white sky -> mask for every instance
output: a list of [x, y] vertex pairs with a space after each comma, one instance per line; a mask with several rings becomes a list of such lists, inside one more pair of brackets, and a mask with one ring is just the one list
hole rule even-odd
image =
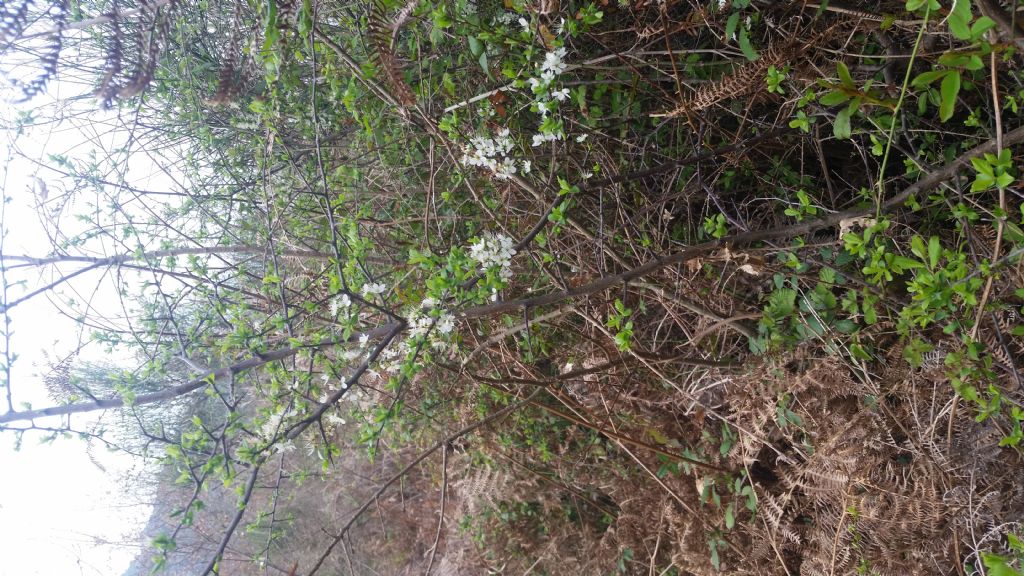
[[[108, 472], [101, 471], [87, 456], [85, 443], [78, 439], [59, 439], [51, 445], [38, 445], [39, 434], [27, 434], [20, 452], [13, 451], [13, 435], [0, 432], [0, 576], [121, 575], [138, 551], [138, 534], [148, 518], [150, 507], [139, 502], [146, 496], [133, 494], [126, 473], [141, 464], [122, 454], [111, 454], [98, 444], [92, 449]], [[52, 405], [38, 376], [44, 362], [41, 350], [49, 351], [50, 358], [57, 358], [78, 347], [81, 331], [69, 318], [59, 314], [47, 298], [40, 296], [12, 310], [12, 351], [20, 356], [12, 367], [12, 385], [15, 407], [25, 400], [37, 407]], [[12, 200], [7, 204], [5, 253], [45, 256], [50, 250], [37, 210], [37, 201], [31, 177], [36, 174], [51, 186], [57, 179], [24, 160], [9, 165], [3, 194]], [[63, 122], [18, 138], [18, 148], [45, 162], [48, 154], [72, 149], [76, 155], [86, 154], [90, 146], [82, 144], [90, 140], [83, 128]], [[117, 310], [114, 292], [107, 288], [94, 303], [109, 310]], [[79, 357], [85, 359], [111, 358], [101, 347], [94, 345], [84, 348]], [[6, 127], [17, 111], [15, 107], [0, 100], [0, 123]], [[2, 164], [13, 134], [5, 131], [0, 134], [0, 179], [5, 168]], [[95, 288], [98, 276], [81, 277], [81, 289], [89, 293]], [[39, 276], [29, 278], [29, 289], [38, 286]], [[78, 416], [74, 422], [79, 430], [87, 420]], [[79, 105], [97, 107], [94, 102], [84, 101]], [[19, 289], [13, 288], [10, 297], [17, 297]], [[96, 110], [97, 119], [105, 114]], [[8, 282], [18, 277], [9, 275]]]

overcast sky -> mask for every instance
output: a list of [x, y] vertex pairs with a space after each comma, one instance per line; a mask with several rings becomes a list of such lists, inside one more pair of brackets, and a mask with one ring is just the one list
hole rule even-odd
[[[49, 445], [39, 445], [39, 435], [27, 435], [20, 452], [13, 451], [13, 434], [0, 433], [0, 576], [120, 575], [138, 551], [138, 533], [150, 514], [142, 496], [131, 492], [130, 472], [139, 473], [141, 464], [123, 455], [109, 453], [100, 445], [93, 446], [92, 454], [107, 471], [102, 471], [86, 454], [84, 441], [60, 439]], [[56, 359], [79, 347], [83, 330], [56, 309], [47, 297], [40, 296], [12, 310], [12, 352], [19, 356], [12, 368], [12, 390], [16, 409], [20, 402], [31, 402], [35, 408], [52, 404], [38, 375], [45, 372], [43, 350]], [[18, 159], [0, 168], [4, 195], [10, 199], [5, 214], [6, 235], [5, 253], [45, 256], [50, 250], [40, 217], [38, 177], [55, 190], [61, 189], [55, 174], [28, 161]], [[46, 166], [50, 153], [67, 153], [81, 157], [94, 147], [95, 135], [85, 123], [69, 119], [17, 136], [17, 147]], [[26, 288], [12, 288], [10, 298], [41, 285], [39, 276], [8, 274], [8, 282], [26, 279]], [[118, 310], [113, 289], [103, 287], [95, 302], [101, 309]], [[28, 108], [0, 101], [0, 123], [8, 127], [19, 110]], [[0, 137], [0, 163], [6, 159], [15, 135], [6, 129]], [[83, 347], [80, 359], [112, 358], [98, 345]], [[85, 275], [73, 287], [89, 292], [95, 289], [100, 277]], [[75, 417], [76, 429], [88, 426], [85, 418]], [[91, 117], [100, 121], [106, 113], [93, 109]], [[81, 101], [78, 105], [96, 107], [95, 102]]]

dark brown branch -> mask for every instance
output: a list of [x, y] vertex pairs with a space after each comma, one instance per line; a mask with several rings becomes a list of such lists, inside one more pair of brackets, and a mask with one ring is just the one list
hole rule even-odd
[[[405, 327], [401, 322], [389, 326], [390, 330], [385, 338], [377, 345], [373, 351], [346, 380], [345, 385], [338, 390], [312, 414], [291, 428], [284, 434], [278, 437], [278, 441], [286, 439], [290, 441], [298, 436], [310, 426], [313, 422], [317, 422], [327, 409], [335, 404], [361, 377], [380, 354]], [[221, 558], [247, 508], [260, 468], [268, 457], [264, 452], [254, 464], [248, 483], [235, 515], [224, 533], [216, 552], [203, 572], [204, 576], [212, 572]]]
[[[361, 335], [355, 334], [348, 340], [333, 340], [317, 344], [283, 348], [264, 353], [258, 357], [247, 359], [227, 367], [209, 371], [203, 375], [184, 384], [156, 392], [137, 396], [130, 405], [135, 406], [160, 402], [186, 395], [220, 379], [227, 378], [270, 363], [288, 358], [305, 349], [324, 348], [354, 341]], [[60, 416], [122, 407], [126, 405], [124, 398], [118, 397], [61, 406], [56, 406], [40, 409], [9, 412], [0, 416], [0, 424], [18, 421], [23, 421], [52, 416]], [[397, 323], [391, 323], [364, 333], [373, 338], [392, 335], [401, 325]], [[322, 406], [316, 414], [321, 415], [327, 408]]]
[[[15, 255], [4, 255], [2, 260], [22, 263], [8, 268], [30, 266], [38, 267], [53, 264], [77, 262], [88, 263], [98, 266], [110, 266], [130, 262], [143, 261], [187, 255], [253, 254], [266, 254], [270, 251], [264, 246], [216, 246], [212, 247], [185, 247], [156, 251], [140, 254], [122, 254], [104, 257], [61, 255], [42, 257], [35, 257]], [[277, 254], [285, 257], [302, 258], [309, 258], [324, 260], [331, 258], [331, 254], [308, 250], [283, 250]]]
[[253, 491], [260, 469], [265, 461], [265, 457], [255, 461], [252, 469], [243, 495], [236, 512], [231, 522], [225, 531], [214, 555], [202, 573], [204, 575], [213, 573], [244, 514], [247, 508], [247, 504], [251, 498]]
[[[773, 229], [741, 233], [688, 247], [671, 254], [657, 257], [639, 266], [616, 275], [607, 276], [575, 288], [531, 297], [466, 308], [461, 312], [461, 316], [467, 318], [478, 318], [495, 314], [512, 312], [525, 307], [532, 308], [560, 303], [566, 300], [599, 292], [649, 275], [665, 267], [682, 263], [711, 253], [727, 246], [742, 246], [764, 241], [791, 238], [839, 225], [843, 220], [871, 216], [877, 213], [886, 213], [903, 204], [912, 196], [923, 193], [954, 177], [960, 169], [969, 166], [971, 159], [996, 150], [996, 141], [992, 139], [974, 148], [947, 164], [907, 187], [886, 201], [879, 207], [858, 208], [833, 213], [819, 219]], [[1003, 135], [1004, 146], [1012, 146], [1024, 142], [1024, 126]]]

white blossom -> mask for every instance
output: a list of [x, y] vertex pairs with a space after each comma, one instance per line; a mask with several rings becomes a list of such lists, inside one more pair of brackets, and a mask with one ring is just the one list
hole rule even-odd
[[361, 349], [366, 347], [369, 340], [369, 335], [364, 333], [364, 334], [360, 335], [359, 339], [359, 343]]
[[470, 247], [470, 257], [477, 261], [481, 266], [482, 271], [498, 268], [499, 279], [506, 282], [512, 278], [511, 259], [516, 253], [512, 239], [503, 234], [492, 234], [488, 233]]
[[561, 102], [566, 100], [570, 94], [570, 90], [567, 88], [563, 88], [553, 92], [552, 95], [554, 98]]
[[585, 134], [580, 134], [582, 135], [576, 137], [575, 140], [577, 143], [581, 143], [585, 141], [589, 135]]
[[282, 412], [275, 412], [264, 422], [261, 428], [261, 435], [264, 439], [269, 440], [273, 438], [281, 427], [283, 422], [287, 415]]
[[413, 338], [426, 335], [430, 329], [433, 322], [431, 318], [427, 316], [419, 315], [409, 318], [409, 332], [411, 337]]
[[488, 168], [500, 179], [507, 179], [517, 174], [517, 163], [510, 155], [514, 145], [509, 131], [506, 127], [498, 133], [495, 138], [490, 138], [481, 136], [473, 137], [468, 145], [463, 147], [463, 155], [460, 161], [465, 165]]
[[528, 160], [522, 162], [522, 170], [523, 174], [528, 174], [531, 172], [532, 168], [532, 162]]
[[566, 66], [563, 60], [567, 52], [565, 48], [562, 47], [545, 54], [545, 59], [541, 66], [542, 76], [544, 72], [550, 72], [553, 76], [557, 76], [565, 71]]
[[348, 294], [342, 294], [337, 296], [336, 296], [330, 300], [330, 308], [332, 316], [337, 316], [339, 310], [343, 310], [349, 308], [352, 302]]
[[440, 334], [447, 334], [451, 333], [454, 327], [454, 317], [447, 312], [437, 319], [436, 328]]
[[516, 20], [517, 13], [510, 11], [505, 11], [495, 17], [495, 22], [499, 24], [509, 24]]
[[500, 180], [508, 179], [516, 175], [517, 170], [515, 161], [509, 158], [506, 158], [497, 164], [494, 170], [496, 177]]
[[383, 294], [386, 290], [386, 286], [382, 283], [368, 283], [362, 286], [361, 292], [363, 296], [368, 298], [376, 295]]
[[564, 136], [560, 133], [549, 133], [544, 132], [537, 134], [533, 135], [532, 140], [532, 144], [534, 148], [548, 142], [552, 142], [557, 140], [561, 140]]

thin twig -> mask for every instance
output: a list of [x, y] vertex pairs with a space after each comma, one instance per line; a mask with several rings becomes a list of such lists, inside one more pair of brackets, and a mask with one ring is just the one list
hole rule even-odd
[[437, 528], [433, 544], [431, 548], [428, 564], [424, 574], [429, 576], [433, 565], [444, 523], [445, 510], [446, 506], [447, 486], [448, 481], [447, 476], [447, 460], [448, 446], [447, 444], [442, 447], [442, 472], [439, 519]]
[[434, 452], [457, 439], [479, 428], [487, 425], [517, 410], [532, 401], [542, 390], [538, 389], [525, 399], [504, 408], [477, 422], [463, 428], [439, 441], [411, 461], [397, 473], [380, 486], [376, 492], [356, 511], [347, 523], [343, 526], [313, 567], [308, 576], [315, 574], [330, 555], [335, 547], [369, 506], [378, 498], [393, 484], [404, 476]]

